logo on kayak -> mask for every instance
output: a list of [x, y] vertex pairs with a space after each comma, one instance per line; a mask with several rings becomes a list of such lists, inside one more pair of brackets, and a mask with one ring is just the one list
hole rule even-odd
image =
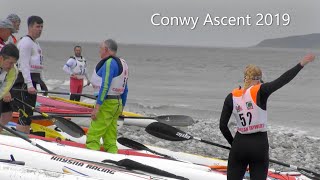
[[246, 106], [248, 110], [253, 109], [253, 105], [251, 101], [247, 102], [246, 101]]
[[243, 111], [242, 110], [241, 106], [237, 104], [235, 108], [237, 112]]
[[177, 136], [182, 138], [189, 139], [191, 138], [191, 136], [185, 133], [183, 133], [177, 132], [176, 135]]
[[88, 164], [84, 162], [72, 159], [56, 156], [52, 156], [51, 159], [52, 160], [68, 164], [70, 165], [74, 165], [80, 167], [84, 167], [84, 168], [92, 170], [106, 173], [111, 174], [115, 174], [116, 171], [115, 171], [111, 169], [106, 167], [102, 167], [97, 165], [92, 164]]

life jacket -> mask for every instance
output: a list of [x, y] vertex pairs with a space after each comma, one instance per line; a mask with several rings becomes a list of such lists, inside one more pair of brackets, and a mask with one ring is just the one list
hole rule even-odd
[[[29, 35], [22, 37], [18, 44], [18, 48], [20, 51], [20, 46], [23, 42], [24, 44], [26, 40], [25, 38], [29, 38], [31, 39], [33, 43], [31, 55], [30, 64], [30, 72], [33, 73], [41, 73], [44, 67], [43, 64], [43, 59], [42, 50], [38, 42], [33, 40]], [[18, 67], [20, 71], [20, 61], [18, 61]]]
[[257, 104], [257, 94], [262, 84], [258, 84], [258, 85], [251, 86], [250, 88], [245, 91], [242, 89], [237, 88], [232, 91], [233, 105], [233, 114], [237, 122], [237, 131], [242, 134], [250, 134], [258, 132], [263, 132], [267, 131], [267, 111], [260, 108]]
[[128, 78], [128, 67], [126, 62], [124, 59], [120, 59], [116, 57], [110, 56], [99, 62], [94, 70], [90, 81], [93, 86], [94, 90], [94, 94], [96, 95], [99, 93], [102, 81], [102, 77], [100, 77], [97, 73], [104, 63], [111, 58], [113, 58], [117, 63], [119, 67], [119, 72], [118, 76], [113, 78], [109, 88], [108, 95], [121, 95], [124, 91]]
[[3, 68], [0, 68], [0, 69], [0, 87], [2, 87], [2, 85], [3, 85], [6, 78], [7, 72], [1, 69]]
[[73, 73], [75, 73], [78, 79], [83, 79], [86, 72], [86, 65], [87, 67], [86, 61], [82, 56], [80, 57], [71, 56], [70, 58], [72, 58], [76, 60], [76, 66], [72, 68]]
[[11, 35], [8, 39], [7, 43], [12, 43], [16, 45], [17, 45], [17, 41], [18, 42], [16, 38], [12, 33]]

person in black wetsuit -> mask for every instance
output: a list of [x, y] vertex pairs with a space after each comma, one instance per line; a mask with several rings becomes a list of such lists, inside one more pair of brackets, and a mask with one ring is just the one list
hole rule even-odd
[[[265, 83], [261, 83], [262, 73], [259, 67], [252, 65], [247, 66], [244, 72], [244, 88], [239, 87], [233, 90], [226, 98], [223, 107], [220, 119], [220, 129], [223, 135], [232, 147], [229, 154], [228, 163], [227, 180], [242, 180], [244, 176], [247, 167], [249, 164], [250, 179], [255, 180], [266, 180], [269, 164], [269, 146], [267, 134], [267, 112], [266, 110], [268, 97], [274, 92], [290, 82], [299, 72], [304, 66], [315, 59], [315, 55], [311, 54], [307, 54], [298, 64], [286, 72], [274, 81]], [[228, 123], [232, 112], [237, 122], [237, 130], [234, 139], [228, 127]]]

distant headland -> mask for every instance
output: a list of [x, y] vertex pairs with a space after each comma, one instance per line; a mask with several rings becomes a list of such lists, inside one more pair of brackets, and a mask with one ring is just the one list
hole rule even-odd
[[316, 48], [320, 48], [320, 33], [316, 33], [312, 34], [295, 36], [291, 36], [282, 38], [268, 39], [262, 41], [255, 46], [256, 47], [263, 47], [282, 48], [312, 48], [312, 49]]

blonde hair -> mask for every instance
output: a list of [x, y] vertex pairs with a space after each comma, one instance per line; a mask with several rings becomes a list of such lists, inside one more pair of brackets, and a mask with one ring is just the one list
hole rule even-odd
[[260, 68], [259, 67], [252, 64], [250, 64], [246, 66], [244, 73], [244, 89], [248, 89], [250, 86], [252, 82], [252, 80], [261, 80], [262, 76], [262, 72]]

